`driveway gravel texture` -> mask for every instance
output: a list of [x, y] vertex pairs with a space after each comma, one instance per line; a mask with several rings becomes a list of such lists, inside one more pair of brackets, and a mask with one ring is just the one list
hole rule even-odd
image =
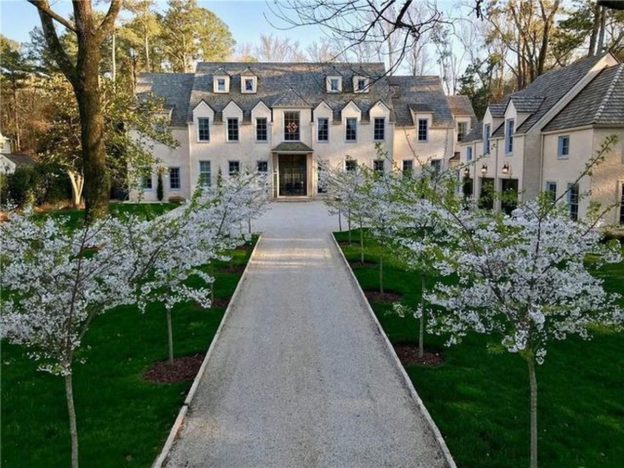
[[168, 467], [441, 467], [447, 464], [432, 430], [412, 397], [401, 373], [351, 277], [331, 237], [331, 232], [338, 229], [337, 218], [329, 214], [321, 202], [275, 202], [253, 228], [263, 234], [209, 359], [183, 425], [167, 459]]

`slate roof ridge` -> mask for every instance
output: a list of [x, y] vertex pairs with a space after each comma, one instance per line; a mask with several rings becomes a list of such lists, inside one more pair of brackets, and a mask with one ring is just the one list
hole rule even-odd
[[[610, 84], [598, 108], [594, 117], [593, 122], [594, 123], [598, 122], [603, 112], [610, 100], [612, 96], [616, 86], [620, 79], [623, 75], [624, 68], [624, 64], [620, 63], [620, 64], [614, 66], [618, 68], [613, 79]], [[607, 69], [603, 70], [606, 71]]]

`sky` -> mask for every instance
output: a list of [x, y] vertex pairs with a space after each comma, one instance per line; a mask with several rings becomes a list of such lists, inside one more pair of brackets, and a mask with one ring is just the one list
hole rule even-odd
[[[212, 11], [223, 21], [228, 25], [237, 43], [257, 42], [262, 34], [273, 34], [277, 36], [287, 36], [294, 40], [298, 41], [303, 48], [319, 36], [320, 32], [317, 28], [300, 28], [294, 31], [281, 31], [275, 28], [266, 20], [264, 15], [272, 16], [265, 0], [248, 0], [244, 1], [228, 0], [198, 0], [199, 5]], [[0, 0], [0, 31], [4, 36], [19, 42], [29, 42], [29, 32], [35, 27], [40, 25], [39, 17], [35, 8], [24, 0]], [[65, 16], [72, 11], [70, 0], [50, 0], [53, 10]], [[166, 1], [157, 2], [162, 9], [166, 6]], [[109, 2], [105, 2], [102, 7], [107, 7]]]

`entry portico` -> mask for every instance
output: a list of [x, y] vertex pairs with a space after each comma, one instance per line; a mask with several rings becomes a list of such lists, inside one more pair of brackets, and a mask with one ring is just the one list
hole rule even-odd
[[315, 193], [312, 174], [314, 166], [313, 163], [313, 149], [301, 142], [283, 142], [272, 149], [272, 163], [274, 170], [274, 196], [278, 198], [285, 197], [308, 197]]

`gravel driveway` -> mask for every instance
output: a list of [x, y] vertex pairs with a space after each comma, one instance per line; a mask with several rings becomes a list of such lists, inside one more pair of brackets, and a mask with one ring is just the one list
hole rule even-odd
[[306, 467], [311, 466], [334, 467], [428, 467], [447, 466], [432, 430], [420, 411], [350, 276], [330, 236], [338, 223], [319, 202], [302, 203], [273, 203], [270, 211], [255, 226], [263, 235], [213, 351], [178, 438], [169, 456], [167, 467]]

